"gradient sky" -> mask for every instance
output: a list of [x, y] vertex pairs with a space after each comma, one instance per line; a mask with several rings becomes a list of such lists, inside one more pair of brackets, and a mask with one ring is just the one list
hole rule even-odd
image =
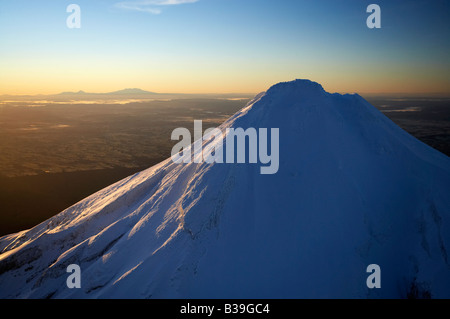
[[[106, 92], [133, 87], [159, 92], [202, 93], [255, 93], [265, 90], [273, 84], [298, 78], [307, 78], [319, 82], [330, 92], [387, 93], [450, 93], [450, 0], [392, 0], [388, 1], [336, 0], [146, 0], [141, 1], [99, 0], [42, 1], [28, 0], [0, 0], [0, 94], [43, 94], [70, 91]], [[371, 3], [379, 4], [382, 10], [382, 29], [368, 29], [366, 8]], [[81, 5], [82, 29], [68, 29], [66, 7], [72, 3]]]

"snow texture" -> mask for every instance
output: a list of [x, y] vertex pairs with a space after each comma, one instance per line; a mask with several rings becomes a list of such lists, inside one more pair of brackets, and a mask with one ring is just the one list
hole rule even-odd
[[[220, 128], [280, 128], [280, 166], [277, 175], [260, 175], [260, 164], [175, 164], [170, 159], [101, 190], [34, 228], [0, 238], [0, 298], [398, 298], [417, 297], [450, 298], [450, 158], [417, 140], [397, 126], [360, 96], [328, 93], [317, 83], [305, 79], [277, 84], [261, 94], [223, 124]], [[70, 289], [66, 286], [67, 268], [71, 263], [81, 265], [82, 289]], [[366, 267], [377, 263], [381, 268], [381, 289], [368, 289]]]

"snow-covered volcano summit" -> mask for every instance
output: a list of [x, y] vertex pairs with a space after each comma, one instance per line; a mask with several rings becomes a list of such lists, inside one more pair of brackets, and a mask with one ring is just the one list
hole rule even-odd
[[[261, 175], [257, 164], [175, 164], [169, 159], [147, 170], [129, 177], [91, 196], [32, 229], [0, 238], [0, 297], [7, 298], [345, 298], [402, 298], [412, 294], [418, 297], [450, 298], [450, 159], [406, 133], [358, 95], [327, 94], [319, 84], [305, 80], [277, 84], [261, 94], [223, 124], [221, 128], [279, 128], [279, 171], [272, 175]], [[82, 289], [68, 289], [66, 267], [76, 263], [81, 267]], [[368, 289], [366, 267], [377, 263], [381, 269], [381, 288]]]

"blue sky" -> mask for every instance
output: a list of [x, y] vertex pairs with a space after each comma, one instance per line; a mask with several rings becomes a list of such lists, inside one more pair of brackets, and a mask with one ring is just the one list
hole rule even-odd
[[[0, 93], [48, 93], [73, 90], [104, 91], [133, 87], [163, 92], [258, 92], [277, 82], [301, 78], [308, 78], [322, 83], [327, 90], [340, 92], [450, 92], [450, 0], [420, 1], [302, 0], [259, 1], [253, 0], [201, 0], [184, 3], [180, 0], [120, 1], [102, 0], [64, 1], [0, 0]], [[368, 29], [366, 8], [371, 2], [381, 6], [382, 29]], [[73, 2], [81, 7], [81, 29], [68, 29], [66, 7]]]

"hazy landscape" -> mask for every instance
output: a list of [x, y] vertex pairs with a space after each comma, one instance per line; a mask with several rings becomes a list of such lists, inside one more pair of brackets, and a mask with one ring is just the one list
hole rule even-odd
[[367, 100], [381, 111], [398, 125], [420, 140], [450, 157], [450, 98], [438, 97], [406, 97], [366, 96]]
[[[193, 119], [204, 120], [205, 128], [218, 126], [226, 119], [240, 109], [248, 102], [248, 98], [238, 95], [237, 97], [209, 96], [169, 100], [157, 100], [128, 103], [129, 97], [114, 97], [116, 104], [107, 104], [102, 100], [81, 104], [77, 101], [70, 100], [63, 103], [60, 95], [58, 101], [37, 100], [4, 102], [0, 106], [0, 236], [31, 227], [61, 211], [98, 190], [134, 173], [156, 164], [170, 156], [171, 149], [176, 142], [170, 139], [172, 130], [178, 127], [185, 127], [193, 130]], [[143, 99], [138, 96], [135, 100]]]

